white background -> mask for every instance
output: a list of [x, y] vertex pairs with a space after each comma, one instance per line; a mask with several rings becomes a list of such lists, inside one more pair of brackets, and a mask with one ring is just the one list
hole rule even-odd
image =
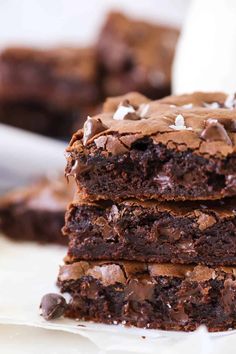
[[186, 9], [191, 0], [86, 0], [0, 0], [0, 45], [5, 46], [11, 44], [26, 44], [41, 45], [67, 43], [77, 44], [78, 42], [86, 44], [96, 38], [97, 32], [103, 21], [106, 13], [110, 9], [120, 9], [131, 15], [149, 19], [154, 21], [159, 20], [165, 23], [169, 23], [175, 26], [180, 26], [185, 16]]

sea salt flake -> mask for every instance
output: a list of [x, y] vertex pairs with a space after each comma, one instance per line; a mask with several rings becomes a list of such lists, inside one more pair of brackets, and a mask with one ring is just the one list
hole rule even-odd
[[224, 103], [224, 105], [226, 108], [233, 109], [236, 105], [235, 93], [231, 94], [229, 94]]
[[116, 120], [123, 120], [125, 116], [129, 113], [135, 113], [135, 109], [131, 106], [127, 106], [119, 105], [116, 111], [113, 116], [113, 119]]
[[193, 104], [191, 103], [183, 105], [182, 104], [181, 108], [188, 109], [192, 109], [193, 108]]
[[144, 118], [146, 116], [149, 109], [149, 104], [144, 104], [146, 103], [140, 105], [138, 110], [137, 113], [140, 117], [140, 118]]
[[205, 101], [203, 104], [204, 107], [212, 109], [216, 109], [220, 108], [220, 106], [218, 102], [206, 103]]
[[186, 128], [184, 119], [183, 115], [179, 114], [175, 119], [175, 123], [174, 125], [170, 125], [169, 127], [174, 130], [192, 130], [192, 128], [191, 127], [187, 127]]

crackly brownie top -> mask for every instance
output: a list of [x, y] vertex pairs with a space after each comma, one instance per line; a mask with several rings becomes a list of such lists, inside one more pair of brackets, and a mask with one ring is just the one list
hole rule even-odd
[[95, 52], [92, 47], [84, 48], [61, 47], [48, 49], [39, 49], [27, 47], [11, 47], [4, 50], [0, 55], [0, 64], [2, 68], [1, 70], [4, 74], [3, 80], [6, 74], [5, 74], [3, 65], [33, 65], [38, 66], [39, 70], [44, 70], [44, 76], [46, 72], [50, 73], [51, 77], [63, 78], [67, 78], [73, 81], [77, 78], [88, 80], [94, 80], [94, 76], [96, 75], [95, 56]]
[[182, 151], [190, 149], [196, 154], [208, 156], [216, 155], [221, 158], [228, 156], [236, 151], [236, 96], [218, 92], [214, 93], [210, 93], [196, 92], [196, 93], [177, 96], [171, 96], [155, 101], [151, 101], [141, 94], [135, 93], [130, 93], [123, 96], [108, 99], [104, 105], [103, 112], [92, 118], [89, 116], [84, 125], [84, 129], [77, 132], [73, 137], [71, 141], [72, 149], [81, 149], [81, 144], [85, 153], [89, 152], [92, 142], [99, 150], [116, 155], [123, 154], [129, 151], [133, 143], [143, 138], [151, 138], [154, 143], [161, 143], [167, 146], [167, 148]]
[[190, 281], [204, 282], [219, 277], [224, 273], [236, 275], [236, 267], [224, 267], [210, 268], [206, 266], [200, 266], [167, 264], [145, 263], [123, 261], [117, 262], [85, 262], [81, 261], [71, 264], [67, 264], [60, 267], [59, 278], [61, 282], [66, 281], [77, 280], [84, 276], [91, 276], [101, 281], [106, 286], [112, 285], [116, 283], [121, 283], [126, 284], [131, 278], [146, 276], [148, 280], [152, 280], [152, 278], [161, 276], [183, 278]]
[[147, 75], [147, 79], [153, 87], [170, 81], [171, 69], [171, 64], [173, 59], [174, 51], [179, 32], [175, 29], [161, 25], [153, 24], [145, 21], [132, 19], [118, 12], [113, 12], [109, 14], [100, 36], [98, 47], [107, 68], [113, 72], [127, 69], [127, 66], [135, 67], [137, 71], [137, 75]]
[[57, 177], [52, 179], [44, 177], [40, 180], [34, 184], [25, 187], [19, 188], [11, 192], [0, 198], [0, 209], [4, 209], [11, 208], [17, 206], [30, 209], [46, 210], [51, 211], [64, 211], [66, 208], [68, 203], [73, 196], [74, 192], [74, 189], [72, 185], [67, 185], [63, 177], [59, 178]]

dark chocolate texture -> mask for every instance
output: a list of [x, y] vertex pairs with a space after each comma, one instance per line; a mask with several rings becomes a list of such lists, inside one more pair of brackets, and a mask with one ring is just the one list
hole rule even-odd
[[211, 268], [202, 266], [190, 266], [163, 264], [153, 264], [109, 261], [111, 262], [82, 262], [66, 265], [61, 267], [58, 279], [58, 284], [63, 292], [67, 292], [72, 296], [66, 312], [66, 316], [78, 319], [82, 319], [111, 324], [116, 324], [120, 323], [139, 327], [172, 330], [180, 330], [189, 331], [194, 330], [200, 325], [206, 325], [210, 331], [218, 331], [236, 327], [236, 268], [228, 267]]
[[[96, 134], [83, 144], [83, 136], [86, 132], [86, 123], [84, 130], [80, 130], [74, 135], [68, 148], [68, 161], [66, 171], [68, 175], [73, 175], [76, 179], [82, 198], [93, 200], [103, 199], [120, 200], [128, 198], [170, 200], [195, 200], [218, 199], [228, 196], [236, 195], [236, 136], [235, 127], [236, 121], [234, 100], [230, 101], [230, 97], [222, 93], [197, 93], [179, 96], [172, 96], [156, 101], [151, 101], [138, 93], [131, 93], [120, 97], [108, 99], [104, 106], [103, 112], [92, 118], [103, 124], [107, 129]], [[138, 116], [139, 120], [127, 119], [129, 114]], [[123, 104], [124, 100], [129, 101], [129, 106]]]
[[152, 201], [140, 202], [133, 200], [127, 200], [120, 203], [109, 202], [105, 203], [84, 204], [77, 200], [71, 203], [66, 214], [66, 223], [63, 232], [69, 237], [68, 258], [71, 262], [82, 260], [109, 260], [112, 254], [112, 260], [130, 260], [144, 262], [196, 264], [219, 265], [236, 265], [236, 201], [235, 198], [229, 200], [206, 202], [192, 202], [160, 203]]

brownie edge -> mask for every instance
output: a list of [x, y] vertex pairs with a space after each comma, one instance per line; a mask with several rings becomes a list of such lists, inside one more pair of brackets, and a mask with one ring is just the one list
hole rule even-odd
[[132, 93], [119, 97], [109, 99], [105, 105], [102, 113], [92, 118], [88, 118], [84, 125], [84, 129], [74, 134], [68, 149], [66, 174], [74, 176], [84, 199], [96, 200], [101, 199], [121, 200], [127, 198], [167, 200], [213, 200], [236, 195], [236, 124], [234, 103], [229, 103], [230, 97], [222, 93], [197, 93], [179, 96], [171, 96], [160, 100], [150, 101], [145, 97], [137, 93]]

